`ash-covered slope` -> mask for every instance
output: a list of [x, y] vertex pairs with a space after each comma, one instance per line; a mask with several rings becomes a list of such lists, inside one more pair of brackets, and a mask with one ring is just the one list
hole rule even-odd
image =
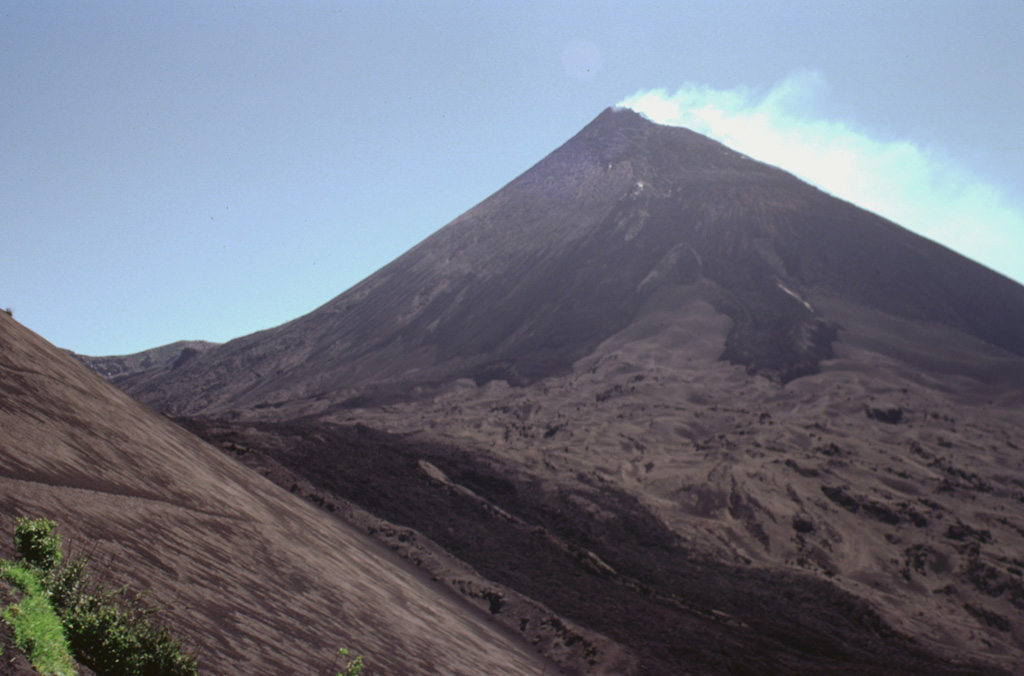
[[[131, 582], [136, 589], [152, 589], [155, 604], [172, 604], [166, 612], [175, 629], [191, 637], [198, 652], [201, 673], [270, 675], [323, 672], [340, 644], [366, 655], [376, 674], [538, 674], [545, 668], [528, 647], [503, 635], [473, 609], [443, 593], [412, 566], [400, 565], [391, 554], [351, 527], [272, 484], [112, 387], [62, 352], [0, 312], [0, 532], [11, 534], [17, 516], [55, 518], [74, 555], [88, 554], [110, 587]], [[2, 537], [0, 556], [11, 557], [10, 537]]]
[[113, 380], [153, 369], [176, 369], [193, 357], [219, 344], [205, 341], [178, 341], [173, 343], [127, 355], [101, 356], [87, 356], [68, 351], [70, 355], [93, 371], [108, 380]]
[[[373, 383], [429, 383], [468, 376], [480, 383], [499, 378], [517, 384], [568, 371], [572, 363], [636, 321], [652, 303], [661, 306], [684, 289], [689, 300], [709, 303], [732, 322], [719, 356], [782, 383], [817, 371], [822, 360], [832, 357], [836, 339], [909, 360], [919, 367], [987, 379], [1005, 376], [1004, 357], [1015, 363], [1024, 353], [1024, 287], [881, 218], [810, 187], [785, 172], [753, 160], [688, 130], [657, 125], [630, 111], [609, 109], [557, 150], [502, 189], [375, 274], [317, 310], [290, 323], [210, 350], [173, 371], [148, 372], [127, 380], [121, 386], [156, 408], [184, 412], [220, 412], [313, 397], [337, 400]], [[977, 362], [982, 352], [998, 364]]]

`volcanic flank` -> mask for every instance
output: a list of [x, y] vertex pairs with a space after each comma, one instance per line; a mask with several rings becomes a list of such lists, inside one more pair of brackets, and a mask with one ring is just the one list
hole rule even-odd
[[114, 382], [282, 485], [320, 505], [354, 505], [345, 517], [482, 608], [572, 674], [974, 674], [1019, 671], [1024, 655], [1024, 458], [1024, 288], [924, 238], [690, 131], [656, 125], [628, 110], [608, 110], [542, 161], [401, 257], [322, 307], [288, 324], [205, 350], [180, 363], [132, 373]]
[[[632, 111], [608, 109], [563, 146], [495, 194], [369, 278], [303, 318], [209, 351], [181, 367], [125, 380], [124, 388], [159, 408], [188, 413], [214, 412], [313, 397], [384, 383], [428, 383], [469, 376], [479, 384], [496, 379], [519, 385], [569, 371], [574, 362], [651, 310], [707, 304], [732, 321], [720, 357], [782, 383], [819, 371], [821, 360], [833, 357], [835, 340], [870, 346], [915, 364], [987, 378], [1007, 377], [999, 358], [1024, 356], [1024, 291], [1019, 285], [874, 215], [818, 191], [777, 168], [762, 164], [688, 130], [653, 124]], [[992, 358], [980, 363], [950, 340], [939, 346], [927, 337], [936, 330], [948, 331], [961, 341], [990, 345]]]

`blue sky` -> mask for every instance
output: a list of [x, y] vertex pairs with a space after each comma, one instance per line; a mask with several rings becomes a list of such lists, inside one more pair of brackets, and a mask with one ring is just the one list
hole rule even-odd
[[387, 263], [527, 169], [609, 106], [627, 102], [660, 121], [690, 126], [800, 176], [952, 247], [1018, 281], [1024, 280], [1024, 143], [1020, 116], [1024, 106], [1024, 0], [837, 2], [479, 2], [92, 2], [0, 0], [0, 232], [4, 256], [0, 272], [0, 307], [11, 307], [18, 320], [61, 347], [92, 355], [129, 353], [181, 339], [226, 340], [287, 321], [316, 308]]

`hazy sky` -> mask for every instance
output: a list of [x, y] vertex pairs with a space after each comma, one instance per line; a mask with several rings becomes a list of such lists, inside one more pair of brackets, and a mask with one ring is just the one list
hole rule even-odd
[[1024, 281], [1024, 0], [648, 2], [469, 2], [337, 0], [329, 2], [117, 2], [0, 0], [0, 307], [12, 307], [15, 318], [61, 347], [92, 355], [129, 353], [181, 339], [227, 340], [303, 315], [358, 282], [511, 180], [577, 132], [608, 106], [628, 102], [657, 121], [688, 125], [941, 242], [1019, 281]]

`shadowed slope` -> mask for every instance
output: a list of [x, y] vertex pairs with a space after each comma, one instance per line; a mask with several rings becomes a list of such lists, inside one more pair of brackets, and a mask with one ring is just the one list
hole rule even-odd
[[[211, 673], [248, 674], [319, 673], [340, 644], [367, 655], [376, 673], [419, 674], [539, 673], [544, 665], [517, 643], [491, 628], [476, 611], [440, 591], [410, 566], [398, 565], [390, 554], [353, 529], [273, 485], [131, 399], [4, 314], [0, 316], [0, 532], [11, 533], [16, 516], [45, 516], [57, 520], [74, 554], [89, 553], [100, 567], [110, 560], [107, 582], [154, 590], [156, 603], [172, 603], [167, 613], [175, 628], [199, 641], [200, 668]], [[11, 556], [9, 541], [4, 538], [0, 556]]]
[[[629, 326], [650, 298], [667, 289], [690, 288], [733, 322], [720, 357], [782, 382], [818, 371], [821, 360], [831, 358], [840, 327], [846, 340], [866, 340], [886, 352], [896, 338], [875, 336], [875, 324], [889, 316], [936, 325], [1024, 356], [1024, 287], [874, 215], [822, 193], [781, 170], [762, 164], [688, 130], [655, 125], [629, 110], [608, 110], [551, 155], [386, 267], [317, 310], [291, 323], [214, 348], [172, 371], [149, 372], [127, 379], [121, 386], [158, 408], [184, 412], [213, 412], [315, 396], [374, 383], [439, 381], [457, 377], [525, 383], [563, 372], [607, 338]], [[969, 354], [960, 366], [971, 371]]]

